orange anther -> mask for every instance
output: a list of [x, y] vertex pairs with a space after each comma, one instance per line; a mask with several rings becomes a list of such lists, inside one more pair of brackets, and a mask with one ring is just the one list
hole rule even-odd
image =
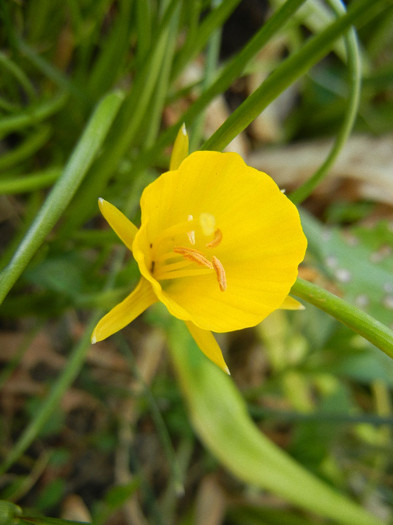
[[214, 238], [208, 243], [206, 245], [207, 248], [211, 248], [215, 247], [220, 244], [221, 241], [223, 236], [221, 231], [220, 229], [216, 229], [214, 233]]
[[175, 247], [172, 251], [181, 255], [185, 258], [202, 266], [204, 266], [210, 269], [213, 269], [213, 265], [203, 254], [203, 253], [196, 249], [191, 248], [179, 247]]
[[221, 262], [217, 257], [213, 256], [212, 261], [213, 267], [216, 273], [219, 286], [221, 291], [225, 291], [227, 287], [227, 283], [225, 270]]

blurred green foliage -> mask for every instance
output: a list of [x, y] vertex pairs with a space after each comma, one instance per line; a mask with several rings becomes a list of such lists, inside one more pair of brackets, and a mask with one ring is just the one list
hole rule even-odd
[[[135, 523], [200, 525], [205, 507], [218, 522], [232, 525], [329, 523], [322, 496], [308, 497], [295, 482], [279, 487], [288, 457], [337, 493], [367, 521], [370, 512], [378, 523], [392, 520], [391, 406], [392, 362], [357, 335], [311, 305], [303, 312], [276, 312], [256, 328], [222, 337], [233, 379], [221, 382], [187, 337], [175, 336], [169, 359], [163, 332], [178, 333], [164, 308], [156, 306], [110, 342], [88, 353], [89, 333], [100, 309], [107, 310], [134, 286], [138, 273], [136, 264], [121, 248], [98, 214], [97, 197], [105, 196], [138, 223], [141, 189], [168, 167], [169, 146], [184, 118], [196, 148], [230, 136], [231, 124], [245, 128], [256, 105], [247, 114], [247, 78], [261, 72], [281, 71], [282, 84], [262, 83], [253, 100], [260, 103], [269, 84], [269, 106], [288, 85], [295, 90], [294, 100], [280, 123], [279, 143], [335, 136], [339, 132], [351, 87], [342, 39], [332, 35], [320, 62], [315, 51], [304, 52], [306, 42], [333, 26], [336, 15], [320, 1], [265, 2], [249, 11], [245, 1], [117, 0], [13, 0], [0, 3], [1, 31], [0, 38], [0, 264], [2, 280], [11, 267], [19, 276], [0, 308], [1, 410], [0, 431], [1, 473], [0, 500], [0, 523], [60, 523], [37, 515], [62, 515], [69, 496], [77, 494], [86, 504], [93, 523], [123, 523], [125, 512]], [[305, 203], [302, 218], [310, 246], [306, 266], [313, 278], [391, 327], [393, 302], [392, 206], [363, 198], [349, 200], [333, 192], [324, 196], [323, 211], [313, 194]], [[352, 0], [362, 67], [362, 91], [354, 132], [378, 135], [393, 133], [393, 67], [392, 2]], [[215, 431], [225, 442], [225, 434], [262, 436], [272, 447], [272, 464], [255, 463], [253, 471], [242, 472], [242, 457], [253, 460], [240, 445], [220, 458], [220, 442], [210, 443]], [[238, 116], [214, 138], [202, 126], [215, 96], [238, 99]], [[15, 269], [15, 252], [23, 255], [30, 229], [46, 204], [51, 222], [28, 256]], [[232, 13], [246, 44], [227, 56], [225, 30], [219, 58], [217, 44], [223, 26]], [[287, 60], [301, 51], [309, 61], [304, 75]], [[261, 146], [249, 128], [243, 135], [249, 149]], [[319, 27], [313, 21], [322, 8], [328, 14], [319, 17]], [[229, 415], [223, 422], [221, 408], [226, 408]], [[225, 407], [229, 398], [239, 405]], [[330, 512], [340, 514], [339, 506]]]

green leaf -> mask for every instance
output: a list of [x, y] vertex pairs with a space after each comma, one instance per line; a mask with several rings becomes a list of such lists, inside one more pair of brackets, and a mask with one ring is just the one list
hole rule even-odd
[[10, 502], [4, 501], [0, 501], [0, 525], [16, 525], [18, 520], [17, 517], [22, 513], [21, 508]]
[[342, 294], [343, 298], [387, 325], [393, 328], [393, 280], [392, 276], [393, 264], [393, 232], [387, 220], [378, 221], [374, 226], [353, 226], [345, 229], [334, 227], [322, 226], [308, 215], [302, 214], [302, 220], [309, 242], [310, 252], [315, 255], [324, 272]]
[[123, 99], [123, 95], [119, 91], [108, 95], [100, 102], [92, 116], [62, 175], [57, 181], [9, 264], [0, 275], [0, 303], [2, 302], [29, 262], [41, 245], [66, 208], [77, 190], [95, 157], [100, 149]]
[[175, 321], [170, 329], [170, 351], [194, 427], [202, 441], [224, 466], [242, 481], [270, 491], [303, 508], [330, 518], [342, 524], [373, 525], [381, 524], [380, 520], [368, 513], [344, 495], [340, 494], [308, 472], [263, 435], [248, 415], [246, 405], [231, 379], [205, 358], [193, 342], [181, 323]]

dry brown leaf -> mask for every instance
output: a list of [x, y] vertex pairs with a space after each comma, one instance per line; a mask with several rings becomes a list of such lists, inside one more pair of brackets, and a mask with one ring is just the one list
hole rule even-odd
[[219, 525], [223, 523], [226, 507], [226, 498], [224, 492], [219, 483], [215, 474], [209, 474], [203, 478], [199, 488], [196, 500], [195, 525]]
[[[357, 197], [393, 205], [393, 135], [374, 137], [366, 135], [358, 135], [350, 138], [324, 181], [317, 189], [316, 193], [324, 193], [333, 191], [342, 180], [349, 180], [354, 183]], [[248, 164], [260, 170], [269, 173], [282, 188], [295, 188], [312, 176], [327, 156], [332, 145], [332, 141], [321, 141], [312, 141], [254, 152], [248, 156]]]
[[91, 518], [92, 519], [87, 507], [83, 501], [78, 495], [74, 494], [69, 494], [65, 499], [62, 505], [62, 509], [61, 518], [63, 519], [76, 521], [87, 522], [91, 522]]
[[[66, 358], [53, 350], [53, 345], [48, 335], [44, 332], [39, 332], [28, 345], [28, 349], [24, 352], [19, 366], [25, 369], [31, 369], [41, 363], [45, 363], [49, 367], [56, 369], [60, 369], [65, 365]], [[26, 344], [27, 338], [25, 334], [18, 332], [0, 332], [0, 361], [8, 362], [16, 357], [22, 345]]]

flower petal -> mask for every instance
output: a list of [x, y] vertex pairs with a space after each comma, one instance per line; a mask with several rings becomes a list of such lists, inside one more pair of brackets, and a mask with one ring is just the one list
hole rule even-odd
[[280, 309], [293, 310], [304, 310], [305, 306], [301, 303], [292, 297], [291, 296], [287, 296], [284, 301], [280, 307]]
[[189, 152], [189, 140], [186, 128], [184, 122], [179, 131], [175, 140], [170, 160], [170, 170], [176, 170], [187, 156]]
[[154, 293], [150, 283], [142, 277], [137, 286], [132, 293], [128, 295], [125, 299], [111, 310], [99, 321], [94, 330], [91, 337], [91, 341], [93, 344], [104, 339], [117, 332], [133, 321], [137, 317], [152, 304], [158, 300]]
[[132, 244], [138, 230], [136, 226], [121, 212], [115, 206], [101, 198], [98, 199], [99, 207], [102, 214], [111, 227], [128, 249], [132, 251]]
[[229, 369], [228, 368], [223, 357], [221, 350], [216, 340], [211, 332], [206, 330], [201, 329], [191, 322], [186, 322], [186, 325], [195, 341], [200, 349], [210, 360], [221, 368], [225, 372], [230, 375]]

